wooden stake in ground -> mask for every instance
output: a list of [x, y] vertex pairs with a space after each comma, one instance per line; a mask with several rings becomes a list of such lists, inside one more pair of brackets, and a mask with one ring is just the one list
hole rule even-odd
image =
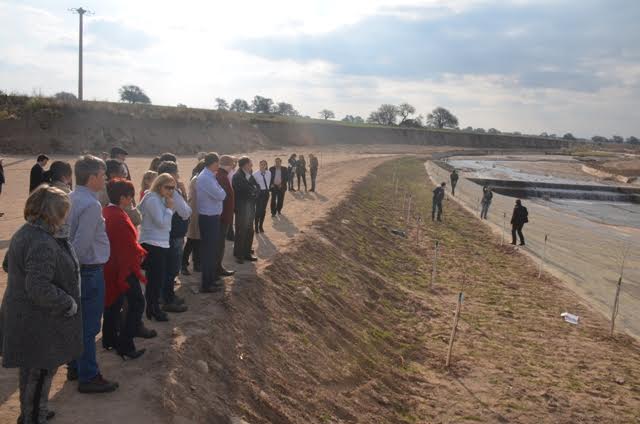
[[546, 255], [547, 242], [548, 238], [548, 234], [545, 234], [543, 250], [541, 257], [539, 268], [538, 278], [540, 279], [541, 277], [542, 272], [545, 259]]
[[622, 276], [618, 279], [617, 285], [616, 292], [613, 305], [611, 321], [610, 336], [613, 336], [614, 333], [615, 323], [618, 314], [619, 308], [619, 298], [621, 290], [622, 280]]
[[431, 282], [431, 286], [433, 286], [435, 282], [437, 269], [437, 261], [439, 246], [439, 242], [437, 239], [435, 242], [434, 252], [434, 256], [432, 270]]
[[406, 221], [407, 229], [409, 228], [410, 222], [410, 215], [412, 199], [412, 195], [409, 195], [407, 209], [406, 217]]
[[506, 212], [504, 212], [503, 215], [503, 224], [502, 239], [502, 243], [500, 244], [504, 245], [505, 243], [506, 224]]
[[416, 218], [416, 247], [419, 247], [420, 238], [421, 224], [422, 219], [420, 215], [419, 214]]
[[457, 305], [454, 317], [453, 325], [451, 334], [447, 353], [445, 366], [448, 368], [450, 366], [450, 362], [452, 353], [453, 346], [457, 330], [461, 308], [463, 300], [463, 292], [460, 292], [458, 295]]

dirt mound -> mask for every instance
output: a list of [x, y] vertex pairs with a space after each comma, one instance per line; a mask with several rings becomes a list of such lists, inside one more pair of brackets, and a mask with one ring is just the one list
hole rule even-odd
[[[425, 183], [422, 162], [409, 159], [380, 167], [356, 186], [351, 196], [286, 251], [277, 254], [265, 272], [237, 284], [217, 301], [225, 306], [223, 313], [212, 316], [206, 327], [201, 326], [173, 331], [174, 348], [168, 357], [169, 371], [162, 395], [165, 407], [173, 422], [228, 422], [239, 417], [250, 423], [359, 423], [483, 422], [560, 423], [589, 422], [637, 422], [640, 409], [640, 351], [637, 343], [625, 336], [607, 337], [605, 320], [584, 305], [558, 281], [547, 275], [538, 280], [536, 267], [514, 249], [499, 245], [489, 231], [453, 202], [446, 202], [445, 225], [425, 220], [430, 209], [430, 187]], [[414, 211], [423, 217], [420, 243], [415, 240], [415, 228], [402, 222], [401, 195], [394, 195], [393, 174], [413, 195]], [[447, 371], [444, 362], [456, 296], [461, 289], [466, 293], [452, 367]], [[433, 241], [441, 240], [439, 271], [433, 285], [430, 281]], [[566, 309], [581, 316], [578, 327], [562, 321], [558, 315]], [[391, 228], [408, 229], [408, 239], [390, 234]]]
[[62, 102], [46, 98], [0, 95], [0, 148], [4, 153], [21, 154], [45, 152], [56, 153], [100, 152], [121, 144], [132, 154], [156, 154], [162, 151], [171, 151], [181, 154], [189, 154], [204, 150], [233, 151], [251, 151], [263, 148], [286, 146], [377, 144], [439, 145], [482, 148], [501, 148], [556, 149], [573, 144], [565, 140], [528, 136], [483, 134], [453, 130], [393, 128], [369, 125], [358, 125], [339, 122], [258, 114], [226, 112], [201, 109], [101, 102]]

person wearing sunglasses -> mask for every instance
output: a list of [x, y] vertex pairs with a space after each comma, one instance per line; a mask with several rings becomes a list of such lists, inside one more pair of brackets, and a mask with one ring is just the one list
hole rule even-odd
[[159, 175], [154, 181], [150, 189], [145, 195], [138, 207], [142, 217], [139, 239], [140, 244], [148, 253], [143, 266], [146, 272], [147, 284], [145, 295], [146, 301], [146, 315], [149, 320], [154, 319], [158, 321], [168, 321], [167, 314], [160, 309], [159, 302], [161, 292], [166, 276], [170, 242], [170, 235], [172, 219], [174, 212], [174, 200], [173, 195], [176, 189], [176, 181], [169, 173]]

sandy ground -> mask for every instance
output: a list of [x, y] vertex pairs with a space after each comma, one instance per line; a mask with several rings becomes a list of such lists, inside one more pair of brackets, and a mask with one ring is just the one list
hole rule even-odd
[[[159, 336], [151, 340], [137, 340], [137, 348], [147, 348], [146, 354], [140, 360], [124, 362], [115, 354], [98, 349], [98, 360], [104, 377], [121, 382], [120, 390], [111, 394], [90, 396], [77, 393], [75, 383], [66, 382], [64, 368], [55, 377], [50, 397], [52, 409], [57, 410], [56, 423], [127, 423], [166, 422], [159, 396], [170, 372], [166, 367], [166, 359], [172, 348], [184, 341], [182, 334], [196, 331], [206, 325], [223, 307], [220, 299], [196, 294], [199, 274], [181, 278], [182, 284], [178, 291], [181, 296], [185, 296], [190, 309], [187, 313], [172, 316], [169, 323], [146, 322], [147, 326], [158, 330]], [[315, 150], [320, 160], [317, 193], [287, 193], [283, 215], [273, 220], [268, 214], [265, 224], [266, 234], [257, 236], [254, 245], [260, 261], [255, 264], [236, 265], [230, 258], [231, 242], [227, 244], [225, 264], [230, 268], [238, 270], [236, 276], [228, 279], [227, 284], [232, 287], [261, 271], [276, 252], [286, 248], [294, 237], [308, 229], [314, 221], [323, 216], [348, 193], [353, 183], [367, 174], [371, 169], [392, 157], [391, 152], [426, 154], [429, 148], [410, 146], [343, 147], [339, 146]], [[0, 221], [0, 255], [4, 256], [12, 234], [23, 223], [22, 210], [28, 189], [28, 175], [33, 158], [5, 157], [5, 174], [8, 182], [0, 199], [0, 210], [6, 214]], [[0, 423], [14, 422], [19, 412], [16, 369], [0, 369]], [[127, 160], [134, 181], [138, 181], [152, 158], [132, 157]], [[282, 157], [284, 162], [288, 156], [288, 151], [260, 151], [250, 154], [256, 164], [259, 159], [266, 159], [271, 163], [276, 156]], [[196, 159], [178, 159], [182, 175], [189, 175]], [[6, 286], [6, 274], [0, 272], [0, 295]], [[301, 149], [296, 152], [307, 155], [309, 151]]]
[[[524, 226], [524, 233], [527, 244], [525, 251], [539, 257], [543, 255], [545, 234], [549, 236], [545, 256], [545, 270], [552, 272], [563, 280], [577, 293], [607, 317], [610, 317], [615, 291], [615, 287], [620, 274], [621, 260], [623, 250], [628, 250], [625, 264], [624, 281], [620, 302], [618, 326], [623, 327], [634, 336], [640, 337], [640, 229], [621, 225], [609, 225], [591, 220], [567, 210], [562, 211], [537, 203], [523, 201], [529, 212], [529, 223]], [[498, 233], [502, 233], [502, 227], [506, 226], [505, 241], [510, 242], [510, 227], [509, 223], [515, 199], [494, 193], [488, 221]], [[481, 187], [461, 177], [456, 190], [456, 196], [448, 198], [457, 201], [479, 214]], [[445, 181], [449, 184], [448, 171], [427, 162], [427, 169], [434, 181]]]

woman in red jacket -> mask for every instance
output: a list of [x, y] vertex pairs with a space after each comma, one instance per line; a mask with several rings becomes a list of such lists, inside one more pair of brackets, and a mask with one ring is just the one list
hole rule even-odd
[[[102, 334], [103, 346], [107, 349], [114, 348], [123, 359], [129, 358], [134, 359], [142, 355], [146, 350], [136, 350], [133, 339], [136, 334], [144, 310], [145, 302], [140, 283], [147, 282], [141, 270], [141, 264], [147, 252], [138, 243], [137, 231], [124, 209], [128, 208], [136, 194], [133, 184], [125, 179], [119, 179], [108, 181], [106, 189], [110, 202], [103, 210], [107, 235], [110, 243], [110, 257], [104, 268], [105, 286], [105, 305]], [[123, 312], [125, 301], [127, 305]]]

